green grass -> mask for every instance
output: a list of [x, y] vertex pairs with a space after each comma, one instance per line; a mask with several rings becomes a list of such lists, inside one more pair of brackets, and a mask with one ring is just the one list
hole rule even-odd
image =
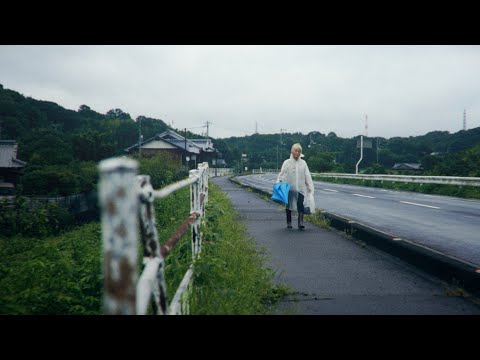
[[[98, 315], [103, 314], [103, 262], [101, 228], [99, 223], [91, 222], [59, 235], [40, 238], [20, 236], [0, 237], [0, 315], [15, 314]], [[196, 262], [195, 285], [199, 287], [194, 293], [191, 306], [192, 314], [264, 314], [287, 292], [286, 288], [273, 284], [274, 271], [265, 267], [267, 255], [255, 246], [254, 242], [246, 236], [245, 228], [238, 223], [236, 215], [228, 199], [214, 184], [210, 184], [209, 204], [206, 210], [207, 221], [202, 230], [204, 238], [201, 258]], [[166, 198], [154, 201], [156, 220], [160, 243], [164, 242], [185, 219], [189, 214], [189, 188], [185, 187]], [[188, 231], [177, 244], [165, 260], [165, 273], [168, 303], [170, 303], [184, 275], [192, 261], [190, 231]], [[139, 265], [142, 255], [141, 247], [139, 243]]]
[[100, 225], [96, 223], [91, 223], [58, 236], [47, 237], [41, 239], [29, 237], [17, 236], [0, 239], [0, 314], [67, 314], [90, 315], [100, 313], [103, 284], [101, 273], [101, 240]]
[[321, 211], [317, 209], [314, 214], [304, 216], [304, 220], [318, 226], [327, 229], [331, 228], [330, 227], [330, 220], [324, 216], [322, 212]]
[[227, 196], [221, 192], [215, 184], [209, 183], [209, 203], [206, 210], [207, 216], [207, 223], [203, 231], [203, 241], [201, 257], [195, 262], [194, 289], [192, 296], [190, 306], [191, 313], [196, 315], [215, 314], [242, 315], [269, 314], [278, 300], [288, 293], [288, 289], [283, 285], [274, 284], [275, 272], [267, 266], [268, 255], [264, 249], [258, 248], [255, 242], [247, 236], [246, 228], [238, 219], [238, 215]]

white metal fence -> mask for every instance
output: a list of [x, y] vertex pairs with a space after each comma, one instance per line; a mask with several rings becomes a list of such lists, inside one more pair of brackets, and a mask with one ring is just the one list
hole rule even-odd
[[233, 173], [233, 169], [229, 168], [209, 168], [209, 175], [210, 177], [223, 176], [232, 175]]
[[387, 181], [396, 182], [419, 183], [421, 184], [430, 183], [447, 185], [468, 186], [480, 186], [480, 177], [465, 177], [443, 176], [420, 176], [398, 175], [368, 174], [358, 175], [354, 174], [332, 173], [312, 173], [312, 176], [324, 177], [356, 179], [365, 180]]
[[[208, 163], [200, 163], [197, 170], [190, 170], [188, 178], [169, 185], [159, 190], [154, 190], [150, 183], [150, 175], [137, 175], [138, 163], [134, 160], [123, 158], [112, 158], [100, 162], [99, 198], [101, 213], [104, 260], [104, 313], [110, 315], [146, 315], [150, 301], [154, 313], [160, 315], [187, 314], [189, 310], [186, 300], [191, 285], [194, 261], [200, 253], [202, 240], [200, 230], [200, 226], [205, 214], [205, 206], [208, 201], [208, 180], [209, 172]], [[153, 200], [163, 198], [186, 186], [190, 186], [190, 199], [191, 209], [188, 217], [164, 244], [160, 246], [155, 220]], [[178, 241], [187, 231], [190, 226], [192, 232], [192, 262], [175, 294], [171, 303], [167, 304], [164, 270], [164, 260]], [[144, 267], [139, 278], [137, 272], [138, 226], [140, 231], [144, 253], [143, 261]]]
[[[393, 182], [419, 183], [421, 184], [430, 183], [447, 185], [468, 186], [480, 186], [480, 177], [466, 177], [444, 176], [421, 176], [399, 175], [371, 174], [365, 174], [361, 175], [341, 173], [311, 173], [312, 176], [322, 177], [341, 178], [363, 180], [388, 181]], [[253, 174], [268, 173], [277, 173], [280, 171], [273, 169], [260, 169], [251, 170]]]

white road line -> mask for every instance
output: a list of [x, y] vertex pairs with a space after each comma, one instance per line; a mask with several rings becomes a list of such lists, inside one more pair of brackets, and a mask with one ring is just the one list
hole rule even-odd
[[375, 197], [365, 195], [359, 194], [352, 194], [352, 195], [361, 197], [370, 198], [374, 199]]
[[337, 190], [327, 189], [322, 189], [323, 191], [338, 192]]
[[438, 207], [427, 205], [415, 203], [410, 202], [400, 201], [400, 203], [408, 204], [413, 205], [425, 207], [430, 208], [436, 209], [440, 209], [440, 207]]

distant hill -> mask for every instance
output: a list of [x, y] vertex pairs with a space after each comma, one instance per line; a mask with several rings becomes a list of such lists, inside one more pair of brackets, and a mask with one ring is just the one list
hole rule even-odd
[[[143, 138], [149, 138], [170, 128], [163, 120], [140, 116], [134, 121], [129, 114], [120, 109], [113, 109], [104, 114], [98, 113], [86, 105], [81, 105], [77, 111], [68, 110], [52, 102], [32, 99], [12, 90], [5, 89], [0, 84], [0, 138], [19, 141], [19, 159], [39, 166], [50, 165], [65, 165], [77, 161], [99, 161], [107, 157], [124, 154], [123, 150], [138, 141], [138, 121], [141, 120]], [[359, 157], [357, 142], [359, 136], [351, 138], [342, 138], [331, 132], [325, 135], [319, 130], [306, 134], [298, 133], [255, 134], [248, 136], [213, 139], [214, 145], [230, 167], [269, 168], [278, 168], [289, 155], [291, 146], [297, 142], [303, 145], [305, 157], [313, 171], [326, 171], [353, 172]], [[433, 131], [421, 136], [411, 137], [371, 138], [372, 148], [365, 148], [361, 168], [376, 166], [376, 169], [391, 169], [395, 163], [422, 163], [425, 173], [448, 170], [444, 165], [440, 171], [438, 164], [446, 162], [458, 162], [480, 144], [480, 127], [451, 134], [445, 131]], [[188, 131], [187, 137], [202, 137]], [[247, 154], [246, 162], [241, 160], [243, 154]]]
[[[64, 164], [73, 160], [92, 161], [98, 161], [106, 157], [123, 154], [123, 150], [127, 147], [138, 141], [138, 125], [128, 114], [119, 109], [112, 109], [105, 114], [101, 114], [93, 110], [88, 105], [83, 105], [76, 111], [66, 109], [53, 102], [36, 100], [22, 95], [16, 91], [5, 89], [0, 84], [0, 115], [1, 139], [15, 140], [19, 141], [19, 158], [28, 162], [33, 160], [37, 163], [46, 164]], [[148, 118], [141, 115], [142, 125], [142, 133], [146, 139], [169, 128], [163, 120]], [[57, 153], [61, 151], [62, 155], [56, 156], [46, 149]]]

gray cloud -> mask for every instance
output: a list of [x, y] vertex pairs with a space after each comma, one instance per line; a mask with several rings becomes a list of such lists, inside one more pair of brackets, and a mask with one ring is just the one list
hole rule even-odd
[[259, 133], [279, 133], [281, 128], [289, 132], [332, 131], [345, 138], [365, 133], [365, 115], [368, 114], [368, 135], [385, 137], [421, 135], [436, 130], [455, 132], [462, 129], [463, 109], [467, 109], [467, 128], [480, 127], [480, 46], [236, 46], [78, 46], [0, 46], [0, 81], [5, 87], [37, 99], [52, 101], [74, 110], [84, 103], [102, 114], [113, 108], [120, 108], [135, 118], [141, 115], [162, 119], [181, 129], [199, 127], [210, 121], [210, 135], [219, 138], [252, 134], [257, 123]]

